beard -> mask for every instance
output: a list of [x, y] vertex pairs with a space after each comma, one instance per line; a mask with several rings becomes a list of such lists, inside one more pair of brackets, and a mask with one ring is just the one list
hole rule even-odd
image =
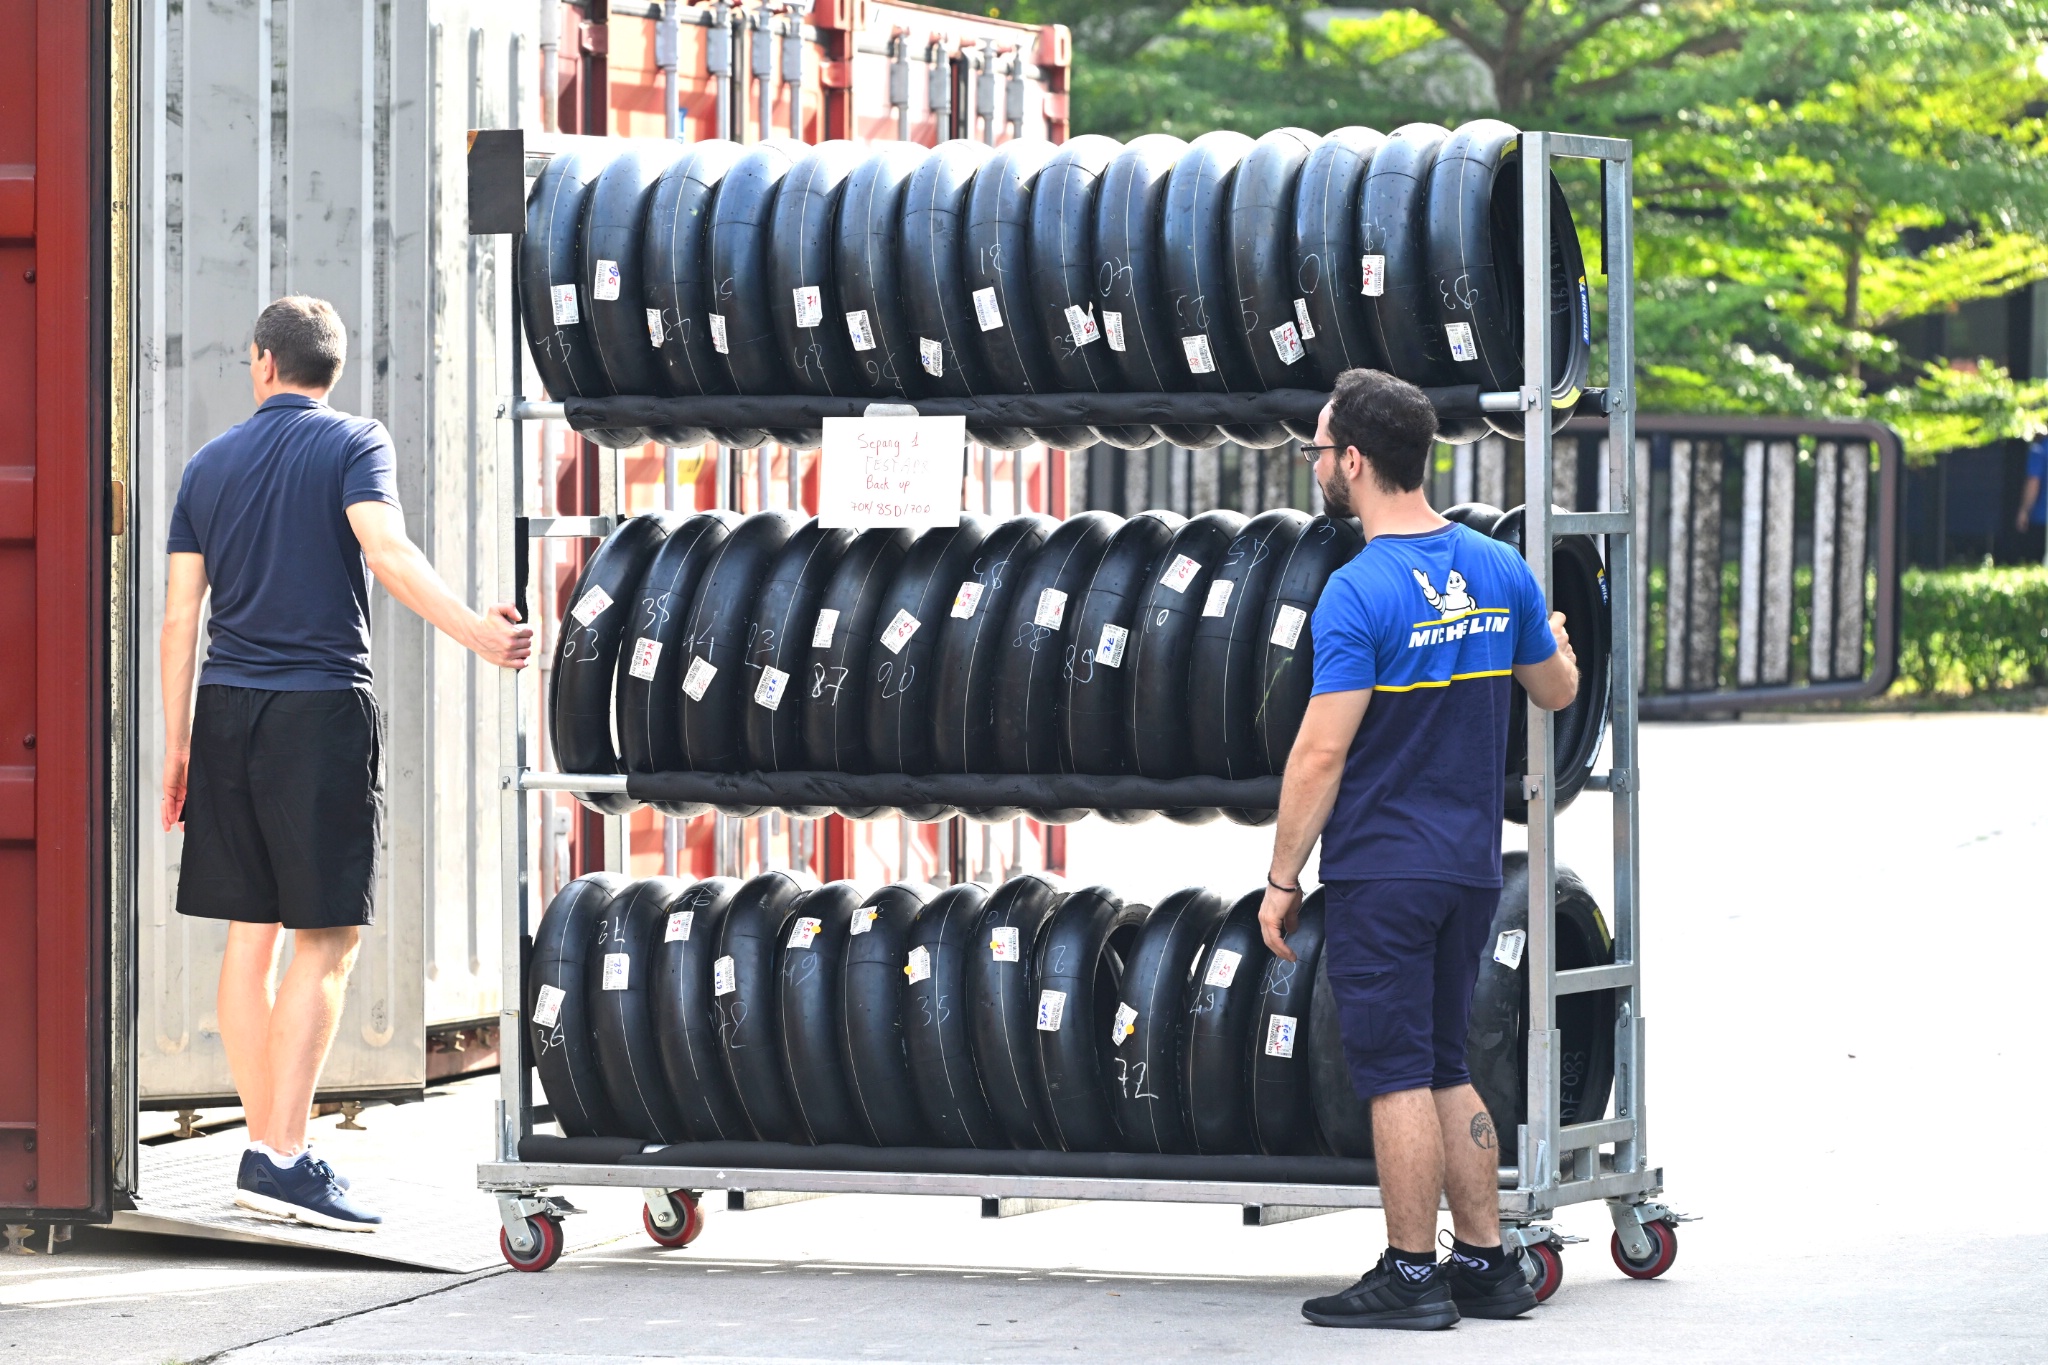
[[1340, 470], [1333, 470], [1333, 476], [1327, 481], [1318, 479], [1325, 505], [1325, 514], [1334, 519], [1348, 518], [1356, 515], [1348, 484]]

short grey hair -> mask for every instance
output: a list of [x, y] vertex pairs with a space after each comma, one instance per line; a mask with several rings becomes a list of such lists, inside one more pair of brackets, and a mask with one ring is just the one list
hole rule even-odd
[[279, 380], [307, 388], [331, 389], [341, 376], [347, 353], [347, 331], [333, 306], [324, 299], [303, 295], [281, 297], [264, 308], [256, 321], [253, 341], [259, 353], [268, 352], [275, 358]]

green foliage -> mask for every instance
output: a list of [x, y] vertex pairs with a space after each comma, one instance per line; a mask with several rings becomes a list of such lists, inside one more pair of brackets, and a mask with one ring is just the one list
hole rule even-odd
[[2034, 566], [1998, 568], [1987, 566], [1979, 569], [1907, 570], [1902, 579], [1901, 650], [1897, 693], [1922, 695], [1968, 695], [2023, 686], [2048, 686], [2048, 568]]

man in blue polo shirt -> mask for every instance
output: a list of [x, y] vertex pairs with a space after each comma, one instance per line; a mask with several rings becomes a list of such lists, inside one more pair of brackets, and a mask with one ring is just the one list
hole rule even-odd
[[2016, 524], [2021, 536], [2021, 556], [2025, 562], [2040, 563], [2048, 553], [2048, 435], [2044, 435], [2031, 442], [2026, 453], [2024, 480]]
[[[1305, 1303], [1303, 1314], [1319, 1326], [1449, 1328], [1462, 1316], [1513, 1318], [1537, 1302], [1518, 1259], [1501, 1248], [1497, 1211], [1498, 1135], [1464, 1065], [1470, 1001], [1500, 888], [1504, 777], [1512, 677], [1544, 709], [1563, 708], [1576, 694], [1577, 671], [1561, 614], [1547, 613], [1534, 577], [1515, 550], [1437, 515], [1421, 489], [1436, 430], [1435, 412], [1421, 390], [1376, 370], [1340, 374], [1312, 448], [1329, 515], [1358, 517], [1367, 547], [1329, 580], [1313, 616], [1314, 693], [1286, 766], [1262, 925], [1267, 944], [1284, 960], [1301, 901], [1299, 875], [1319, 837], [1325, 901], [1325, 957], [1354, 1088], [1368, 1103], [1390, 1247], [1353, 1288]], [[1451, 1253], [1440, 1268], [1435, 1258], [1438, 1202], [1447, 1193], [1455, 1227]]]

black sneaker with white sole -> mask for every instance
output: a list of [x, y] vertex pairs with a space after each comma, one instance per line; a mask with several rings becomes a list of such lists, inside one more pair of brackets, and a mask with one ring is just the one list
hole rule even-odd
[[1454, 1250], [1439, 1266], [1440, 1274], [1461, 1316], [1478, 1319], [1500, 1320], [1517, 1317], [1534, 1309], [1538, 1304], [1537, 1294], [1526, 1273], [1520, 1251], [1501, 1248], [1496, 1251], [1496, 1263], [1490, 1269]]
[[1461, 1317], [1440, 1269], [1434, 1263], [1425, 1268], [1400, 1265], [1388, 1254], [1351, 1288], [1334, 1295], [1308, 1300], [1302, 1307], [1303, 1317], [1319, 1326], [1408, 1330], [1440, 1330], [1455, 1326]]
[[356, 1203], [336, 1181], [332, 1167], [307, 1153], [282, 1166], [259, 1152], [247, 1152], [238, 1179], [237, 1205], [253, 1210], [332, 1230], [374, 1232], [382, 1221], [381, 1216]]

